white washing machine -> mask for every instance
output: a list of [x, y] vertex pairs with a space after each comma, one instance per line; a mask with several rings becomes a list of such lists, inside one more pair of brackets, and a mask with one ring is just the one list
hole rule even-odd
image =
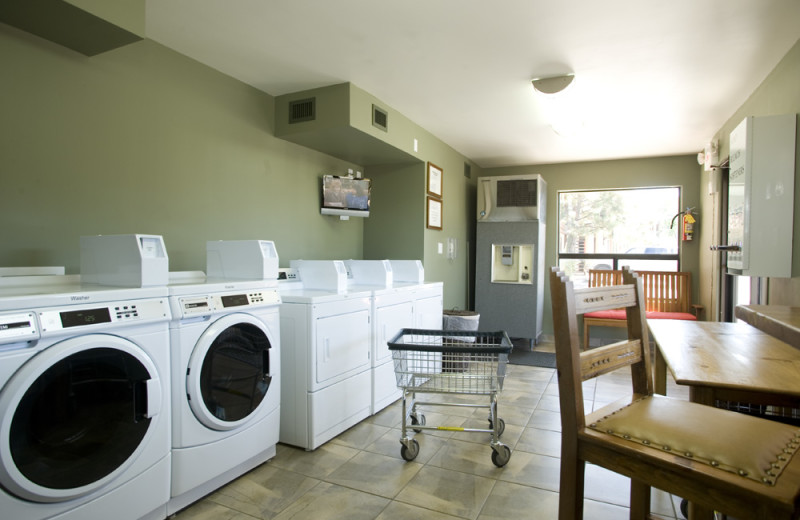
[[343, 261], [291, 261], [291, 268], [279, 270], [279, 283], [281, 298], [281, 340], [283, 351], [281, 371], [283, 375], [280, 441], [311, 451], [369, 416], [371, 404], [371, 295], [370, 291], [348, 292], [346, 270]]
[[169, 491], [170, 460], [169, 329], [170, 314], [166, 287], [114, 288], [82, 284], [79, 275], [3, 277], [0, 282], [0, 517], [21, 520], [52, 518], [75, 520], [102, 520], [123, 516], [127, 518], [165, 518]]
[[174, 513], [274, 456], [279, 435], [280, 407], [280, 368], [281, 362], [279, 309], [280, 301], [276, 280], [213, 280], [199, 272], [171, 273], [169, 290], [173, 319], [170, 326], [172, 353], [172, 395], [173, 417], [171, 497], [167, 508], [168, 515]]

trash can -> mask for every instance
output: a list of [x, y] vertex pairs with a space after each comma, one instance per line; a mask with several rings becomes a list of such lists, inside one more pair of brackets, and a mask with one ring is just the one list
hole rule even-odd
[[[479, 327], [479, 322], [480, 314], [474, 311], [458, 310], [443, 310], [443, 331], [477, 331]], [[470, 354], [466, 353], [448, 354], [442, 361], [442, 366], [443, 372], [463, 372], [467, 369], [470, 358]], [[447, 339], [457, 342], [471, 343], [475, 341], [475, 337], [447, 337]]]

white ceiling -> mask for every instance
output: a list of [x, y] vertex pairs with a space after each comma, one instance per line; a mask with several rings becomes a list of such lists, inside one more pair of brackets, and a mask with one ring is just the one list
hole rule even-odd
[[[146, 36], [274, 96], [348, 81], [372, 94], [482, 167], [697, 153], [772, 70], [800, 36], [800, 0], [399, 0], [146, 0]], [[576, 78], [560, 102], [533, 92], [530, 79], [573, 72]], [[569, 129], [558, 123], [560, 135], [552, 129], [553, 114], [561, 110], [573, 110]]]

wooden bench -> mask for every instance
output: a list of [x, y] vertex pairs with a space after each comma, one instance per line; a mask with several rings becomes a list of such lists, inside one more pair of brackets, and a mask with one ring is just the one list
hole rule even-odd
[[[691, 304], [691, 272], [641, 271], [636, 271], [643, 283], [645, 308], [647, 319], [664, 319], [697, 320], [704, 306]], [[591, 326], [626, 327], [626, 315], [624, 309], [611, 310], [587, 313], [583, 316], [584, 324], [584, 349], [589, 346], [589, 331]], [[589, 270], [589, 287], [597, 287], [622, 284], [622, 270]]]

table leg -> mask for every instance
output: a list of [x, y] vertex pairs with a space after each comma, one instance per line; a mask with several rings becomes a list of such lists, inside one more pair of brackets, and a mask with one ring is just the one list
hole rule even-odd
[[714, 406], [716, 399], [714, 391], [712, 388], [704, 387], [690, 386], [689, 391], [689, 401], [697, 403], [712, 406]]
[[666, 377], [667, 365], [660, 348], [656, 342], [655, 354], [654, 381], [655, 388], [654, 389], [655, 393], [662, 395], [666, 395]]

